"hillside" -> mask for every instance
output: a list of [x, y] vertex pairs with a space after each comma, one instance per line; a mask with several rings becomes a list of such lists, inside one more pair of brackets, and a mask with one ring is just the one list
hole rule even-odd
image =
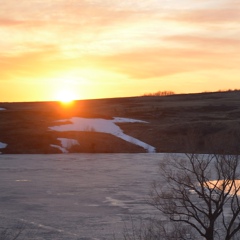
[[48, 127], [70, 123], [69, 119], [66, 123], [56, 122], [57, 120], [68, 119], [75, 117], [105, 119], [110, 120], [116, 117], [135, 119], [145, 121], [148, 123], [140, 122], [120, 122], [115, 124], [123, 130], [124, 133], [156, 148], [156, 152], [188, 152], [193, 151], [201, 153], [220, 152], [234, 153], [240, 151], [239, 141], [240, 137], [240, 91], [234, 91], [232, 92], [222, 92], [166, 96], [164, 97], [140, 97], [104, 99], [75, 101], [72, 105], [63, 105], [57, 102], [10, 103], [0, 103], [0, 143], [6, 143], [8, 147], [0, 149], [3, 154], [17, 153], [61, 153], [60, 149], [50, 146], [61, 144], [58, 138], [66, 138], [78, 140], [79, 144], [68, 148], [69, 152], [119, 153], [126, 152], [132, 153], [141, 152], [146, 152], [146, 150], [138, 145], [127, 142], [123, 139], [108, 133], [99, 132], [94, 129], [87, 129], [84, 131], [68, 131], [64, 132], [52, 131]]

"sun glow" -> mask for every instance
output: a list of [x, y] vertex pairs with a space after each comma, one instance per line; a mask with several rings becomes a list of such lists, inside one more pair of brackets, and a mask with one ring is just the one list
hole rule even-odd
[[77, 99], [76, 95], [73, 91], [67, 90], [63, 90], [59, 91], [56, 95], [56, 100], [61, 102], [62, 103], [67, 104], [72, 102]]

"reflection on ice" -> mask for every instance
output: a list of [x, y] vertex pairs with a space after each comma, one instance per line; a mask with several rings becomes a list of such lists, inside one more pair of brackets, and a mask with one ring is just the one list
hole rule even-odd
[[230, 192], [228, 193], [232, 195], [234, 194], [239, 195], [240, 195], [240, 180], [233, 180], [235, 181], [229, 180], [213, 180], [205, 183], [207, 188], [210, 189], [214, 189], [214, 191], [223, 191], [226, 193]]
[[31, 180], [23, 179], [19, 179], [14, 181], [18, 182], [31, 182]]

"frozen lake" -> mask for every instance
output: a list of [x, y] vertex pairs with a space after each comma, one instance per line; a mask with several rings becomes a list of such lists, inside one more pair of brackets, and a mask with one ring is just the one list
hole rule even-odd
[[70, 154], [48, 155], [0, 155], [0, 218], [1, 216], [0, 226], [8, 227], [13, 225], [17, 222], [24, 223], [26, 229], [24, 240], [32, 239], [36, 240], [45, 239], [54, 240], [101, 239], [113, 239], [113, 234], [115, 234], [117, 239], [122, 239], [122, 235], [124, 222], [127, 224], [130, 218], [146, 217], [154, 211], [147, 203], [151, 182], [158, 177], [158, 162], [163, 159], [164, 154]]

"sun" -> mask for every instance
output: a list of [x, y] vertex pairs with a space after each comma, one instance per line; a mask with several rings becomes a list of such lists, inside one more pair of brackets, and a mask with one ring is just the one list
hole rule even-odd
[[58, 101], [64, 104], [68, 104], [74, 101], [75, 99], [76, 101], [76, 95], [73, 91], [67, 90], [63, 90], [59, 91], [56, 95], [56, 97], [57, 101]]

